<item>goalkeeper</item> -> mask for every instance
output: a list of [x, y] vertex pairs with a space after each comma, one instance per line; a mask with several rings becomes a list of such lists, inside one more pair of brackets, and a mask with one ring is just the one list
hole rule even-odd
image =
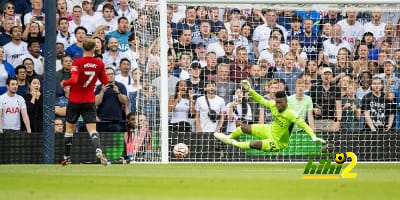
[[[250, 124], [252, 125], [243, 124], [229, 135], [226, 135], [222, 133], [214, 133], [214, 136], [226, 144], [231, 144], [242, 149], [258, 149], [264, 151], [279, 151], [287, 147], [292, 129], [295, 124], [301, 128], [311, 137], [313, 141], [325, 143], [325, 140], [316, 137], [313, 131], [302, 118], [301, 119], [294, 109], [287, 105], [287, 98], [285, 92], [281, 91], [276, 93], [276, 100], [274, 101], [266, 100], [260, 95], [252, 89], [250, 84], [247, 80], [243, 80], [241, 83], [244, 90], [248, 91], [254, 100], [270, 110], [273, 117], [273, 124]], [[252, 135], [261, 139], [261, 140], [248, 141], [244, 142], [239, 142], [235, 139], [237, 138], [244, 134], [244, 133]]]

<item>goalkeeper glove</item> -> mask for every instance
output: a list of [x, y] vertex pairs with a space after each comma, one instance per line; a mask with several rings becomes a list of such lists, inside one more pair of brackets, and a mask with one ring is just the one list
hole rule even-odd
[[241, 83], [242, 86], [245, 91], [249, 91], [251, 89], [251, 85], [248, 80], [242, 80]]
[[326, 141], [324, 139], [316, 137], [317, 136], [313, 136], [312, 139], [315, 143], [316, 142], [326, 143]]

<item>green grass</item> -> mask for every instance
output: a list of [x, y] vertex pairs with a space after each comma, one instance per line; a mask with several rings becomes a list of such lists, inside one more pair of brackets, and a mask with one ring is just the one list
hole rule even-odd
[[386, 199], [400, 199], [400, 164], [366, 164], [358, 163], [352, 171], [358, 174], [356, 179], [336, 179], [332, 180], [300, 179], [307, 163], [302, 164], [159, 164], [113, 165], [105, 167], [96, 165], [74, 165], [63, 167], [56, 165], [0, 165], [0, 199], [53, 199], [57, 200], [68, 199], [137, 199], [141, 200], [150, 199], [162, 200], [167, 199], [230, 199], [249, 199], [253, 200], [264, 199]]

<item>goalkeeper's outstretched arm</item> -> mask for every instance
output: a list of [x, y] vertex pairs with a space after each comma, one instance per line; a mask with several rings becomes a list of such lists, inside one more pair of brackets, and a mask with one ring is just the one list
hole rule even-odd
[[242, 86], [245, 91], [249, 92], [250, 96], [258, 103], [269, 109], [270, 109], [273, 104], [272, 101], [265, 100], [262, 96], [252, 89], [250, 83], [246, 80], [242, 80], [241, 82]]
[[314, 142], [317, 142], [326, 143], [326, 141], [320, 138], [316, 137], [312, 129], [302, 118], [298, 117], [299, 118], [295, 118], [293, 122], [301, 128], [311, 137]]

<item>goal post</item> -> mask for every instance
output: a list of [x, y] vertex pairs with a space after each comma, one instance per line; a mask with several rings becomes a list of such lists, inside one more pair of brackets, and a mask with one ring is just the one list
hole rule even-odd
[[[168, 44], [167, 31], [167, 6], [170, 4], [176, 4], [186, 6], [202, 6], [223, 8], [227, 9], [238, 8], [239, 10], [255, 8], [266, 9], [277, 9], [280, 11], [314, 9], [318, 12], [323, 12], [327, 13], [330, 9], [344, 13], [348, 11], [362, 11], [367, 12], [371, 11], [392, 12], [400, 13], [400, 8], [393, 6], [400, 4], [400, 0], [383, 0], [378, 3], [373, 0], [339, 0], [332, 4], [332, 1], [326, 0], [322, 0], [317, 3], [313, 1], [283, 0], [271, 0], [267, 2], [260, 0], [252, 0], [248, 1], [238, 0], [218, 0], [214, 1], [196, 0], [189, 1], [181, 0], [159, 0], [160, 28], [160, 69], [161, 84], [159, 89], [161, 93], [160, 98], [160, 117], [161, 121], [160, 126], [161, 156], [160, 161], [162, 163], [186, 161], [197, 162], [216, 162], [221, 161], [225, 162], [236, 161], [242, 162], [265, 161], [286, 161], [288, 162], [305, 160], [306, 151], [321, 151], [326, 150], [337, 151], [341, 151], [348, 148], [343, 144], [352, 145], [356, 145], [364, 151], [372, 151], [368, 153], [372, 155], [374, 150], [378, 152], [372, 157], [367, 153], [361, 152], [365, 161], [399, 161], [399, 156], [397, 152], [397, 142], [400, 138], [397, 132], [386, 135], [380, 132], [381, 137], [371, 134], [366, 130], [349, 130], [338, 133], [343, 135], [336, 135], [329, 133], [322, 132], [317, 134], [331, 140], [334, 145], [327, 147], [312, 143], [309, 137], [304, 133], [296, 133], [291, 136], [291, 146], [281, 153], [259, 153], [255, 151], [242, 151], [230, 146], [226, 146], [215, 140], [211, 133], [197, 133], [193, 131], [189, 133], [170, 132], [169, 127], [172, 113], [168, 111], [169, 88], [167, 65], [168, 67]], [[183, 159], [177, 159], [173, 157], [172, 150], [173, 145], [181, 142], [186, 143], [189, 147], [191, 157]], [[385, 142], [388, 138], [392, 141], [388, 143]], [[365, 143], [365, 141], [372, 141], [372, 143]], [[384, 153], [389, 150], [391, 154]], [[329, 7], [328, 5], [334, 5], [334, 7]], [[368, 145], [374, 146], [370, 149]], [[380, 156], [384, 154], [389, 156]], [[286, 155], [288, 159], [284, 159]]]

